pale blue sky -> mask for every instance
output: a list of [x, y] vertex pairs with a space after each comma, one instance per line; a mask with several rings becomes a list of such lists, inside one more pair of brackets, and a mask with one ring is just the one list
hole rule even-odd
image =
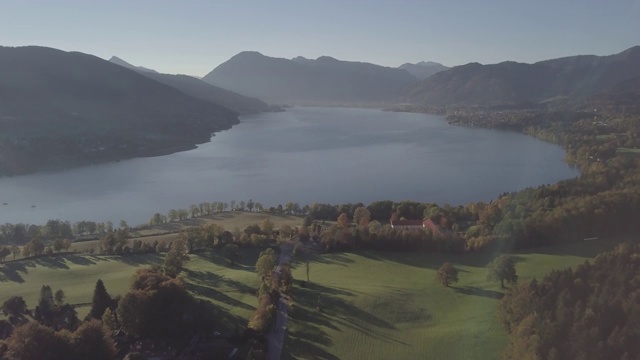
[[640, 0], [623, 0], [487, 1], [393, 1], [371, 0], [367, 1], [243, 0], [144, 1], [128, 0], [0, 0], [0, 46], [39, 45], [88, 53], [107, 59], [114, 54], [132, 63], [171, 73], [183, 73], [202, 76], [240, 51], [255, 50], [269, 56], [290, 58], [300, 55], [310, 58], [326, 55], [345, 60], [364, 61], [396, 67], [404, 62], [435, 61], [452, 66], [470, 62], [493, 63], [508, 60], [531, 62], [552, 58], [580, 54], [611, 55], [640, 43]]

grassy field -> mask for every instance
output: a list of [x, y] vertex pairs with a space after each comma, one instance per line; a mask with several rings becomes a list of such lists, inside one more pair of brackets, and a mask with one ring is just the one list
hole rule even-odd
[[[153, 254], [123, 257], [70, 255], [13, 262], [0, 266], [0, 303], [13, 295], [20, 295], [24, 297], [29, 308], [33, 309], [37, 303], [41, 286], [45, 284], [51, 286], [53, 290], [61, 289], [66, 293], [68, 303], [75, 305], [80, 318], [84, 318], [89, 310], [96, 280], [101, 278], [111, 296], [122, 295], [128, 291], [131, 278], [137, 268], [163, 263], [163, 256]], [[259, 249], [243, 249], [243, 258], [233, 268], [227, 267], [227, 261], [217, 252], [213, 252], [196, 255], [191, 255], [191, 260], [182, 274], [187, 283], [189, 289], [195, 296], [209, 300], [220, 307], [220, 330], [224, 333], [245, 327], [249, 317], [253, 312], [257, 304], [255, 293], [259, 280], [254, 270]]]
[[[224, 212], [213, 215], [195, 218], [151, 227], [151, 228], [139, 231], [133, 231], [131, 236], [145, 236], [140, 238], [144, 242], [149, 243], [160, 242], [164, 242], [168, 244], [178, 238], [178, 231], [191, 227], [204, 226], [214, 223], [223, 226], [226, 230], [231, 231], [235, 228], [242, 230], [248, 226], [256, 224], [260, 225], [265, 218], [269, 218], [273, 222], [276, 229], [286, 225], [293, 227], [302, 226], [302, 218], [298, 216], [243, 212]], [[84, 252], [89, 249], [92, 248], [98, 251], [99, 245], [99, 240], [90, 240], [92, 241], [75, 242], [71, 245], [70, 251]], [[147, 236], [153, 234], [159, 235]]]
[[[436, 254], [363, 252], [344, 254], [329, 254], [316, 257], [310, 264], [310, 285], [305, 288], [294, 287], [294, 299], [283, 359], [499, 359], [507, 340], [503, 327], [496, 319], [497, 304], [503, 292], [498, 284], [486, 281], [486, 264], [492, 259], [490, 254], [471, 254], [452, 256]], [[521, 279], [541, 278], [552, 269], [578, 265], [613, 246], [613, 242], [584, 242], [538, 249], [534, 252], [513, 254], [518, 258], [517, 271]], [[434, 283], [435, 271], [446, 261], [451, 261], [460, 271], [460, 282], [448, 289]], [[295, 279], [306, 279], [305, 265], [299, 264], [293, 273]], [[322, 313], [316, 310], [319, 296]]]
[[630, 148], [620, 147], [617, 149], [617, 153], [632, 156], [640, 156], [640, 149], [634, 148]]

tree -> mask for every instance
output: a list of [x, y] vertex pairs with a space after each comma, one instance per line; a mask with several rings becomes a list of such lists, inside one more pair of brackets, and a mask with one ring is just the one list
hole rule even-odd
[[267, 237], [271, 237], [274, 228], [274, 224], [269, 218], [265, 218], [262, 222], [260, 226], [261, 232], [265, 234]]
[[59, 253], [63, 248], [64, 245], [63, 240], [64, 239], [58, 238], [53, 242], [53, 249], [57, 252]]
[[261, 252], [259, 257], [256, 263], [256, 270], [259, 276], [266, 277], [271, 274], [276, 265], [277, 255], [273, 249], [269, 248]]
[[354, 214], [354, 221], [357, 225], [362, 226], [366, 226], [369, 224], [371, 216], [369, 210], [365, 207], [359, 207], [355, 209]]
[[126, 221], [124, 220], [120, 220], [119, 227], [121, 229], [128, 229], [129, 227]]
[[6, 316], [8, 316], [10, 321], [14, 323], [24, 315], [27, 311], [27, 306], [25, 300], [21, 296], [17, 296], [13, 295], [2, 304], [2, 313]]
[[3, 263], [6, 257], [12, 253], [11, 249], [7, 247], [3, 247], [1, 248], [0, 249], [0, 262], [2, 262]]
[[28, 322], [28, 323], [15, 329], [12, 334], [7, 340], [8, 351], [3, 357], [9, 360], [46, 360], [69, 359], [74, 358], [68, 332], [56, 332], [52, 329], [37, 322]]
[[108, 294], [103, 282], [101, 279], [98, 279], [95, 286], [92, 300], [92, 304], [91, 309], [87, 317], [95, 319], [101, 319], [106, 309], [112, 305], [112, 297]]
[[17, 255], [19, 255], [21, 251], [20, 248], [16, 245], [12, 245], [11, 247], [11, 251], [13, 255], [13, 260], [15, 260]]
[[487, 265], [488, 271], [487, 280], [492, 281], [500, 281], [501, 285], [501, 288], [505, 288], [504, 283], [505, 280], [510, 283], [514, 283], [517, 282], [518, 277], [516, 273], [515, 264], [516, 263], [514, 258], [510, 256], [504, 255], [500, 255]]
[[54, 304], [53, 292], [50, 286], [46, 285], [42, 285], [40, 292], [39, 300], [34, 313], [34, 318], [38, 321], [44, 324], [52, 323], [54, 317], [55, 303]]
[[71, 240], [67, 239], [64, 239], [62, 245], [64, 250], [67, 251], [68, 251], [72, 244]]
[[294, 207], [294, 203], [292, 202], [287, 202], [285, 205], [286, 212], [289, 214], [292, 214]]
[[254, 209], [255, 204], [253, 200], [251, 199], [250, 198], [246, 204], [247, 209], [248, 207], [249, 212], [252, 212], [253, 207]]
[[66, 296], [63, 290], [61, 289], [60, 289], [56, 291], [54, 295], [55, 304], [60, 307], [64, 305], [64, 300]]
[[83, 323], [73, 334], [72, 339], [73, 351], [76, 355], [75, 359], [110, 360], [115, 359], [117, 354], [115, 344], [107, 326], [98, 320], [94, 319]]
[[181, 271], [186, 261], [189, 261], [189, 257], [187, 254], [187, 250], [186, 243], [183, 239], [179, 239], [171, 242], [171, 248], [167, 254], [165, 258], [164, 267], [166, 273], [171, 276], [177, 276]]
[[348, 217], [346, 213], [341, 213], [337, 219], [338, 224], [341, 228], [346, 229], [348, 226]]
[[226, 258], [230, 261], [232, 267], [233, 266], [234, 266], [236, 261], [237, 261], [241, 256], [238, 245], [234, 244], [227, 244], [224, 248], [224, 254]]
[[117, 330], [119, 328], [119, 324], [118, 323], [114, 313], [110, 308], [107, 308], [104, 313], [101, 319], [103, 324], [113, 331]]
[[445, 286], [445, 287], [449, 287], [449, 285], [458, 282], [458, 271], [450, 262], [445, 262], [439, 269], [436, 275], [436, 282]]

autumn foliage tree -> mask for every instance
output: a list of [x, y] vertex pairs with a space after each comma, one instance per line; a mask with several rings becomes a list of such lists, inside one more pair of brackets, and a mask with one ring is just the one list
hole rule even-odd
[[500, 255], [487, 265], [487, 270], [488, 268], [487, 280], [492, 281], [500, 281], [501, 285], [501, 288], [505, 288], [504, 283], [505, 280], [510, 283], [516, 283], [518, 279], [516, 272], [515, 265], [516, 263], [514, 258], [510, 256], [504, 255]]
[[505, 359], [640, 359], [640, 305], [640, 244], [621, 244], [612, 251], [599, 255], [593, 264], [588, 262], [574, 269], [554, 270], [539, 281], [534, 280], [515, 285], [499, 303], [498, 316], [509, 334], [510, 343], [503, 355]]
[[438, 270], [436, 274], [436, 282], [445, 286], [448, 287], [452, 284], [458, 282], [458, 271], [450, 262], [445, 262]]

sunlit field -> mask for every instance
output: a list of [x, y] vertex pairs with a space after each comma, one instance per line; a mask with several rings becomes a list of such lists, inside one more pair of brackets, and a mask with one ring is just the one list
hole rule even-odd
[[[19, 295], [24, 297], [30, 309], [34, 309], [37, 304], [41, 285], [50, 285], [54, 291], [61, 289], [65, 292], [67, 302], [75, 306], [80, 318], [84, 318], [89, 311], [95, 284], [98, 279], [102, 279], [111, 297], [127, 293], [132, 276], [137, 269], [142, 267], [163, 264], [163, 256], [154, 254], [123, 256], [101, 256], [67, 255], [12, 262], [0, 266], [0, 303], [13, 295]], [[242, 257], [235, 266], [229, 267], [227, 261], [218, 252], [190, 255], [191, 259], [181, 275], [186, 280], [188, 288], [195, 296], [212, 301], [220, 308], [220, 330], [226, 332], [243, 329], [257, 304], [255, 293], [259, 280], [253, 268], [259, 249], [242, 249]]]
[[[505, 331], [496, 318], [497, 305], [505, 290], [500, 289], [500, 284], [486, 281], [486, 264], [492, 259], [490, 254], [445, 255], [435, 254], [360, 252], [347, 254], [332, 254], [317, 256], [310, 264], [310, 285], [301, 289], [297, 280], [306, 279], [306, 265], [299, 263], [293, 273], [296, 283], [284, 359], [498, 359], [508, 340]], [[537, 249], [530, 253], [517, 253], [517, 271], [521, 280], [540, 278], [553, 269], [578, 265], [613, 246], [613, 242], [584, 242]], [[437, 269], [446, 261], [452, 262], [460, 271], [459, 282], [447, 289], [434, 281]]]

